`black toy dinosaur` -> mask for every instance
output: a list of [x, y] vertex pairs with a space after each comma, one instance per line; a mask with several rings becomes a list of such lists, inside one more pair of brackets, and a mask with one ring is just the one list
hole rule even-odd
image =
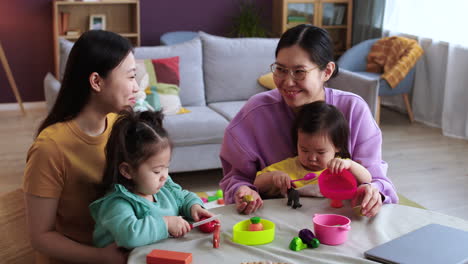
[[300, 194], [299, 193], [296, 189], [293, 188], [289, 188], [287, 192], [288, 196], [288, 200], [287, 205], [290, 206], [292, 205], [293, 210], [294, 209], [302, 207], [302, 206], [299, 201]]

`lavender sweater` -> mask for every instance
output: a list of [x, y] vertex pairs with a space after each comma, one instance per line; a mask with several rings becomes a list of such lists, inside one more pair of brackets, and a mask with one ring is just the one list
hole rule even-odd
[[[253, 184], [257, 172], [272, 164], [296, 155], [296, 149], [291, 134], [295, 114], [289, 106], [285, 103], [277, 89], [253, 95], [226, 128], [220, 156], [224, 172], [224, 176], [220, 183], [226, 203], [234, 203], [234, 196], [238, 187], [246, 185], [253, 189], [257, 190]], [[380, 130], [373, 118], [365, 101], [357, 95], [350, 93], [325, 87], [325, 102], [334, 105], [342, 112], [349, 123], [350, 130], [349, 149], [352, 159], [360, 162], [368, 169], [372, 176], [372, 185], [376, 187], [384, 197], [384, 203], [397, 203], [398, 199], [395, 189], [392, 183], [386, 176], [388, 165], [381, 158], [382, 135]]]

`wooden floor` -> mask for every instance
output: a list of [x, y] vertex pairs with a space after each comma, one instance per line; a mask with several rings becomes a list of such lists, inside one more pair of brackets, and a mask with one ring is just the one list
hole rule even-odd
[[[428, 127], [419, 123], [410, 124], [406, 116], [382, 107], [381, 126], [383, 133], [383, 157], [389, 164], [389, 177], [393, 180], [398, 192], [431, 210], [459, 217], [468, 220], [468, 205], [466, 197], [468, 193], [468, 141], [450, 138], [442, 136], [440, 129]], [[19, 110], [0, 110], [0, 194], [20, 188], [27, 150], [32, 142], [36, 128], [46, 113], [45, 106], [40, 106], [36, 108], [27, 110], [27, 115], [23, 116]], [[185, 188], [195, 191], [217, 190], [222, 170], [211, 170], [198, 172], [173, 174], [173, 178]]]

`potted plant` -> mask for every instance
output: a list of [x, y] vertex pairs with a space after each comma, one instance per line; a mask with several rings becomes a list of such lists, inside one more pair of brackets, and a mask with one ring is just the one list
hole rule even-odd
[[231, 31], [229, 35], [233, 37], [267, 37], [267, 32], [261, 23], [261, 18], [260, 11], [255, 4], [255, 1], [251, 0], [239, 0], [239, 11], [238, 15], [233, 18], [233, 26]]

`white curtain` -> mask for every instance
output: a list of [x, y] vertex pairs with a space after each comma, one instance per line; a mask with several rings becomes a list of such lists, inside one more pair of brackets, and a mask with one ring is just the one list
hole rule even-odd
[[[390, 35], [411, 35], [418, 40], [425, 52], [416, 66], [415, 82], [412, 94], [412, 107], [416, 120], [432, 126], [441, 127], [444, 135], [460, 138], [468, 139], [468, 36], [465, 32], [468, 22], [466, 22], [466, 10], [468, 10], [468, 0], [447, 0], [442, 2], [433, 0], [387, 0], [384, 19], [384, 29]], [[383, 103], [393, 105], [402, 110], [404, 106], [400, 97], [383, 97]]]

